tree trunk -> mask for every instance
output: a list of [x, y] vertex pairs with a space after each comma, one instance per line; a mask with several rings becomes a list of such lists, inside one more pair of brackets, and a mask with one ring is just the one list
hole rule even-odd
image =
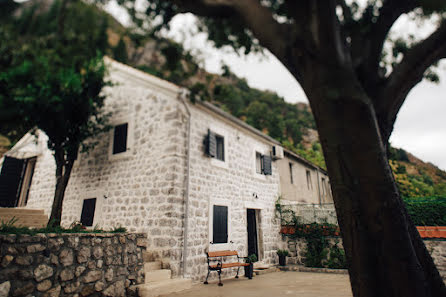
[[75, 160], [65, 160], [65, 156], [62, 149], [56, 149], [54, 154], [56, 162], [56, 186], [52, 208], [50, 218], [48, 224], [49, 227], [55, 227], [60, 226], [62, 214], [63, 203], [65, 192], [71, 173], [74, 161]]
[[340, 228], [349, 267], [350, 279], [354, 296], [368, 297], [397, 296], [405, 297], [446, 296], [446, 290], [443, 282], [415, 227], [408, 216], [394, 180], [388, 161], [385, 148], [380, 133], [374, 108], [371, 102], [350, 71], [337, 66], [327, 70], [327, 65], [318, 66], [313, 60], [311, 64], [311, 73], [305, 73], [306, 81], [302, 84], [308, 96], [314, 113], [327, 166]]

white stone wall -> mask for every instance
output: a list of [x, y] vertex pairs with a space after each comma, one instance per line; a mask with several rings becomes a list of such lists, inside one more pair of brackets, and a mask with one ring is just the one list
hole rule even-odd
[[28, 200], [26, 207], [29, 208], [40, 209], [44, 209], [46, 215], [50, 216], [52, 204], [54, 196], [56, 180], [55, 179], [55, 173], [56, 167], [54, 157], [52, 151], [46, 149], [48, 138], [44, 133], [39, 133], [37, 140], [39, 146], [43, 146], [45, 147], [37, 157], [36, 163], [29, 193]]
[[[295, 158], [286, 156], [284, 158], [277, 161], [280, 173], [281, 194], [283, 199], [300, 203], [315, 204], [332, 204], [333, 200], [330, 188], [328, 175], [323, 172], [322, 171], [304, 164], [298, 161]], [[307, 184], [307, 171], [311, 172], [310, 173], [311, 184]], [[290, 162], [292, 165], [293, 183], [291, 183]]]
[[[214, 250], [236, 249], [241, 256], [247, 256], [247, 208], [259, 209], [258, 230], [260, 259], [265, 263], [273, 263], [277, 262], [275, 252], [280, 241], [280, 223], [275, 218], [274, 205], [279, 193], [279, 177], [276, 161], [272, 165], [273, 174], [269, 176], [262, 175], [255, 173], [255, 151], [268, 155], [271, 150], [272, 143], [252, 134], [198, 105], [191, 105], [192, 121], [190, 184], [188, 234], [187, 275], [195, 279], [202, 279], [207, 273], [206, 253], [209, 249]], [[210, 244], [212, 223], [209, 218], [214, 204], [229, 206], [228, 239], [234, 244]], [[225, 138], [226, 156], [224, 163], [220, 161], [206, 156], [203, 141], [209, 129]]]

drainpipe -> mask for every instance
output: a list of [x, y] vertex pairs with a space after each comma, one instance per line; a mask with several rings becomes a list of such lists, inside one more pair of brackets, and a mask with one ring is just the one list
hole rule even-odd
[[322, 203], [321, 197], [320, 184], [319, 175], [319, 171], [320, 170], [316, 169], [317, 175], [317, 179], [318, 193], [319, 205], [323, 204]]
[[186, 267], [187, 269], [187, 265], [188, 229], [189, 207], [189, 193], [190, 175], [190, 171], [191, 141], [191, 113], [185, 99], [188, 94], [187, 90], [183, 89], [181, 93], [179, 93], [179, 98], [183, 104], [186, 110], [188, 116], [187, 127], [188, 132], [187, 133], [187, 152], [186, 177], [185, 200], [184, 225], [183, 252], [183, 277], [185, 278], [187, 274]]

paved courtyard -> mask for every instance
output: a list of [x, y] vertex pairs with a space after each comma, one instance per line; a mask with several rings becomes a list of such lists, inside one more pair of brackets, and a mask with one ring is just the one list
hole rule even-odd
[[303, 272], [293, 272], [275, 272], [256, 276], [251, 280], [244, 278], [223, 280], [224, 287], [218, 287], [215, 282], [208, 285], [200, 284], [194, 285], [191, 289], [173, 294], [165, 295], [169, 297], [180, 296], [185, 297], [204, 296], [227, 297], [260, 297], [283, 296], [316, 297], [351, 297], [352, 295], [348, 275], [342, 274], [315, 273]]

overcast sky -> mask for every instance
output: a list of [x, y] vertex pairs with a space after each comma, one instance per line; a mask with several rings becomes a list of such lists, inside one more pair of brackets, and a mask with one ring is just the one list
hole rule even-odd
[[[444, 113], [446, 109], [446, 62], [442, 61], [439, 72], [441, 79], [440, 85], [423, 81], [411, 91], [400, 111], [390, 140], [393, 146], [402, 148], [410, 152], [424, 161], [430, 162], [446, 171], [446, 117]], [[307, 98], [297, 82], [281, 63], [273, 56], [267, 53], [263, 56], [250, 55], [246, 56], [235, 54], [231, 49], [221, 50], [214, 49], [204, 34], [197, 34], [193, 28], [194, 18], [191, 14], [176, 16], [171, 24], [171, 32], [167, 33], [169, 37], [183, 43], [186, 49], [191, 50], [201, 61], [203, 67], [209, 72], [220, 73], [222, 60], [237, 76], [246, 78], [250, 86], [265, 90], [273, 90], [290, 102], [308, 102]], [[416, 30], [420, 31], [415, 25], [408, 24], [403, 18], [393, 28], [395, 34], [402, 35], [412, 33]], [[427, 24], [420, 32], [421, 37], [427, 36], [434, 27]], [[123, 21], [122, 15], [116, 7], [111, 9], [112, 13]]]

